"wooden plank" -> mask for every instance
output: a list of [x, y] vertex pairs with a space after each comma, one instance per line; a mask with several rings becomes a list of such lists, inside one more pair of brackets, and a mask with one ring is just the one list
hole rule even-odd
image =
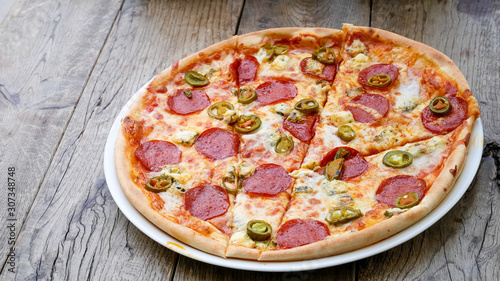
[[497, 78], [500, 64], [495, 58], [500, 50], [497, 43], [500, 33], [498, 27], [499, 19], [492, 14], [499, 11], [499, 1], [424, 1], [420, 2], [410, 1], [401, 2], [397, 5], [392, 5], [393, 1], [373, 1], [372, 26], [389, 30], [432, 46], [451, 57], [457, 64], [468, 80], [472, 90], [480, 105], [485, 132], [485, 141], [488, 148], [488, 157], [484, 157], [475, 181], [457, 205], [436, 224], [420, 235], [408, 242], [387, 252], [360, 262], [359, 280], [500, 280], [500, 271], [497, 264], [500, 259], [500, 239], [497, 234], [500, 226], [500, 221], [497, 215], [500, 211], [498, 181], [498, 175], [500, 160], [499, 150], [500, 116], [496, 92], [500, 84]]
[[346, 1], [330, 1], [326, 0], [310, 1], [300, 1], [296, 0], [292, 1], [252, 0], [248, 0], [245, 4], [239, 27], [238, 34], [244, 34], [249, 32], [271, 28], [282, 27], [324, 27], [341, 29], [343, 23], [351, 23], [356, 25], [369, 26], [370, 10], [370, 1], [366, 0]]
[[49, 168], [16, 245], [18, 272], [14, 275], [3, 270], [0, 279], [81, 280], [150, 280], [171, 279], [177, 255], [173, 252], [158, 244], [136, 229], [119, 211], [106, 186], [103, 168], [103, 150], [111, 125], [121, 108], [136, 90], [173, 61], [214, 43], [232, 36], [237, 24], [237, 16], [231, 11], [240, 9], [241, 4], [230, 1], [130, 1], [125, 2], [99, 57]]
[[[23, 224], [67, 124], [121, 5], [121, 0], [75, 2], [48, 0], [37, 1], [35, 6], [34, 1], [20, 0], [15, 3], [6, 19], [0, 26], [0, 116], [0, 181], [6, 184], [8, 167], [14, 167], [16, 175], [12, 177], [16, 182], [15, 195], [10, 195], [8, 199], [14, 199], [15, 210], [9, 218], [17, 218], [12, 234], [17, 234]], [[9, 229], [2, 227], [0, 231], [0, 255], [3, 266], [10, 245], [18, 235], [12, 235]], [[7, 226], [7, 188], [1, 188], [0, 194], [2, 226]]]

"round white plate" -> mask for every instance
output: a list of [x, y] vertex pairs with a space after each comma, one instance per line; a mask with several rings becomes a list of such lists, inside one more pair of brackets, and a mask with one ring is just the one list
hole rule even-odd
[[386, 251], [407, 241], [427, 229], [447, 213], [458, 201], [469, 187], [478, 169], [482, 155], [483, 145], [483, 127], [480, 117], [474, 124], [471, 136], [469, 149], [464, 168], [454, 187], [445, 199], [428, 215], [417, 223], [393, 236], [370, 246], [347, 253], [329, 257], [311, 260], [287, 262], [266, 262], [250, 261], [230, 258], [224, 259], [201, 251], [181, 242], [165, 233], [150, 222], [133, 207], [124, 194], [118, 181], [115, 170], [114, 151], [116, 139], [121, 124], [121, 120], [132, 103], [142, 90], [139, 90], [128, 102], [121, 111], [114, 122], [108, 137], [104, 154], [104, 167], [106, 180], [111, 194], [121, 211], [133, 224], [149, 237], [164, 246], [182, 255], [204, 262], [215, 265], [237, 269], [274, 272], [313, 270], [342, 264], [358, 260]]

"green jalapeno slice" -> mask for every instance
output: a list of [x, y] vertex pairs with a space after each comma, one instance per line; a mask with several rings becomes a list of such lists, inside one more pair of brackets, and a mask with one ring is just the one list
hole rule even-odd
[[145, 186], [145, 189], [156, 193], [165, 191], [169, 189], [173, 183], [173, 178], [164, 175], [160, 175], [152, 178], [148, 180]]
[[326, 221], [337, 226], [358, 218], [362, 216], [363, 215], [360, 209], [356, 209], [351, 207], [347, 207], [343, 206], [344, 207], [335, 207], [330, 209], [326, 217]]
[[235, 131], [239, 133], [249, 133], [254, 131], [258, 129], [261, 125], [261, 120], [258, 116], [254, 115], [243, 115], [239, 117], [234, 126]]
[[279, 44], [274, 46], [274, 55], [283, 55], [288, 53], [288, 47], [284, 45], [279, 45]]
[[183, 92], [186, 97], [188, 98], [192, 98], [192, 94], [191, 90], [187, 89], [185, 90], [183, 91], [185, 92]]
[[225, 189], [228, 194], [231, 194], [236, 195], [236, 194], [238, 190], [238, 184], [236, 184], [236, 178], [233, 173], [231, 176], [226, 176], [222, 177], [221, 182], [222, 187]]
[[247, 233], [250, 238], [255, 241], [261, 241], [265, 240], [269, 238], [272, 232], [272, 228], [270, 224], [262, 220], [252, 220], [247, 223]]
[[345, 159], [349, 156], [351, 152], [348, 150], [344, 148], [339, 148], [341, 149], [338, 149], [334, 157], [334, 159]]
[[189, 84], [193, 86], [204, 86], [208, 84], [209, 82], [209, 80], [203, 75], [195, 71], [187, 71], [184, 76], [185, 81]]
[[397, 198], [395, 203], [395, 207], [403, 209], [410, 208], [418, 204], [420, 200], [418, 194], [414, 192], [409, 192], [402, 195]]
[[341, 140], [348, 142], [352, 140], [356, 137], [356, 134], [352, 127], [348, 125], [342, 125], [338, 128], [337, 135]]
[[293, 150], [294, 146], [294, 143], [292, 139], [286, 136], [283, 136], [278, 139], [278, 140], [275, 147], [275, 152], [279, 154], [283, 154], [288, 153]]
[[379, 74], [371, 76], [368, 80], [368, 84], [373, 87], [382, 88], [384, 88], [390, 85], [392, 81], [390, 76], [386, 74]]
[[429, 105], [429, 108], [433, 114], [440, 116], [442, 116], [446, 115], [451, 111], [452, 107], [448, 99], [442, 96], [438, 96], [431, 100], [431, 101]]
[[406, 151], [398, 150], [394, 150], [386, 153], [383, 158], [383, 164], [389, 167], [396, 168], [403, 168], [408, 166], [412, 164], [413, 160], [413, 155], [410, 153]]
[[307, 114], [317, 112], [319, 109], [319, 103], [314, 99], [310, 98], [301, 99], [301, 100], [295, 104], [294, 108], [299, 111]]
[[342, 173], [343, 165], [345, 160], [343, 158], [339, 158], [329, 162], [328, 163], [325, 167], [324, 172], [326, 179], [330, 181], [339, 179]]
[[327, 64], [335, 64], [336, 58], [334, 51], [330, 48], [326, 47], [320, 47], [313, 52], [312, 57], [314, 59], [322, 63]]
[[234, 108], [232, 104], [228, 102], [224, 101], [223, 101], [212, 104], [207, 111], [209, 116], [216, 119], [221, 120], [223, 120], [224, 114], [226, 112], [229, 110], [233, 110]]
[[257, 98], [257, 93], [253, 88], [249, 87], [243, 87], [239, 90], [238, 97], [238, 102], [242, 103], [243, 104], [248, 104], [256, 100]]

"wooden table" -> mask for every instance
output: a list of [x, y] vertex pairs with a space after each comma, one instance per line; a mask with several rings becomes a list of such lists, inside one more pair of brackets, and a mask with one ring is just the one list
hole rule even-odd
[[[101, 0], [75, 1], [53, 0], [17, 0], [0, 25], [0, 111], [0, 211], [2, 222], [0, 229], [1, 280], [307, 280], [500, 280], [500, 192], [500, 113], [499, 109], [500, 69], [500, 2], [491, 0], [405, 1], [243, 1], [167, 1]], [[376, 256], [339, 266], [311, 271], [279, 273], [252, 272], [213, 266], [179, 255], [148, 238], [124, 217], [111, 196], [106, 184], [103, 168], [104, 145], [113, 121], [130, 96], [153, 76], [180, 58], [231, 36], [268, 28], [291, 26], [340, 28], [346, 22], [358, 25], [379, 27], [425, 43], [450, 56], [464, 73], [480, 106], [485, 134], [483, 158], [475, 180], [458, 204], [436, 224], [410, 241]], [[8, 178], [15, 178], [15, 188], [9, 191]]]

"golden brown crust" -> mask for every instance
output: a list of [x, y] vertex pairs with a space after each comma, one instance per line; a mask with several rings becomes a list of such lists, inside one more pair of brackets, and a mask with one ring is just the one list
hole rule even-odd
[[262, 252], [259, 250], [242, 246], [236, 245], [229, 245], [227, 249], [226, 254], [227, 257], [245, 259], [253, 260], [257, 260], [261, 254]]

